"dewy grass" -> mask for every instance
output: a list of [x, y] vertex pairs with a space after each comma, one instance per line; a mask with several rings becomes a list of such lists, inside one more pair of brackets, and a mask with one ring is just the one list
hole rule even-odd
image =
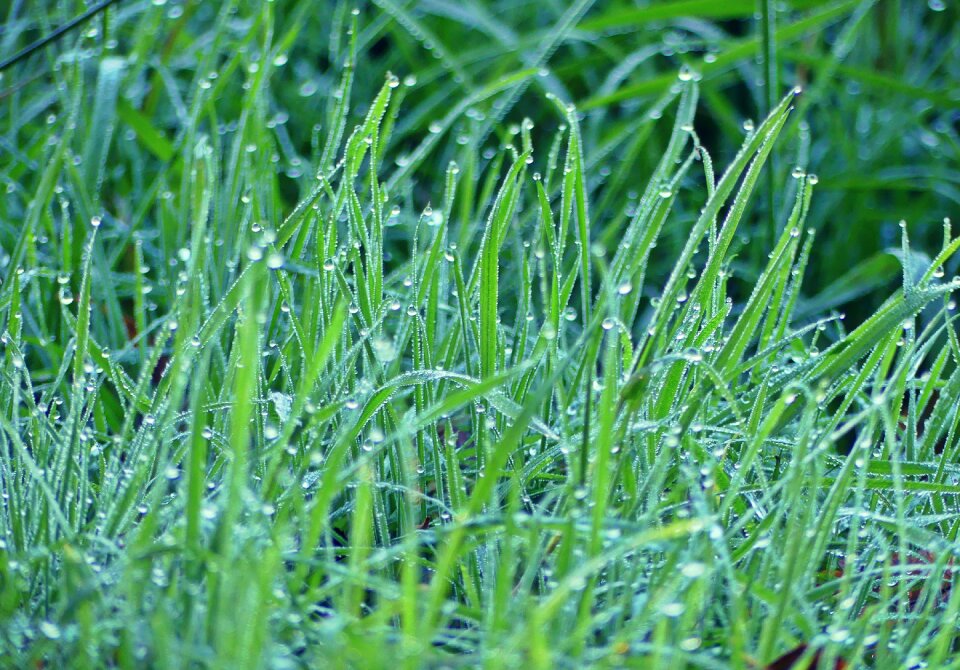
[[[805, 157], [813, 140], [796, 119], [800, 88], [777, 100], [720, 161], [699, 134], [700, 114], [729, 108], [706, 75], [734, 61], [745, 42], [676, 74], [625, 85], [616, 72], [578, 109], [543, 63], [575, 30], [609, 30], [701, 12], [706, 20], [751, 16], [757, 3], [665, 3], [654, 17], [578, 3], [557, 14], [554, 30], [520, 35], [501, 28], [479, 3], [441, 11], [487, 30], [501, 46], [477, 51], [444, 48], [437, 33], [401, 4], [380, 0], [368, 17], [340, 3], [331, 18], [326, 106], [306, 105], [292, 118], [278, 104], [277, 85], [311, 15], [306, 1], [285, 17], [269, 3], [245, 13], [226, 2], [217, 15], [187, 4], [172, 19], [181, 31], [204, 25], [185, 88], [170, 69], [182, 42], [150, 43], [168, 7], [122, 7], [101, 26], [121, 33], [125, 56], [88, 52], [99, 32], [80, 35], [54, 68], [49, 89], [9, 93], [3, 173], [0, 399], [0, 661], [8, 667], [697, 667], [950, 667], [958, 647], [958, 588], [960, 368], [951, 268], [960, 240], [944, 222], [941, 249], [932, 259], [911, 247], [906, 226], [897, 253], [835, 274], [830, 289], [855, 297], [881, 286], [895, 257], [902, 267], [902, 285], [862, 322], [848, 326], [833, 296], [804, 288], [804, 271], [822, 250], [810, 225], [821, 186], [803, 167], [771, 171], [771, 155]], [[851, 12], [843, 39], [851, 39], [872, 3], [837, 2], [789, 23], [764, 15], [764, 53]], [[386, 32], [402, 51], [426, 46], [436, 57], [413, 76], [389, 74], [363, 99], [377, 65], [371, 43]], [[644, 85], [659, 97], [635, 119], [615, 120], [616, 133], [598, 142], [597, 121]], [[504, 45], [525, 49], [521, 64], [505, 59], [494, 73], [475, 67]], [[743, 248], [760, 229], [774, 233], [767, 249]], [[779, 76], [768, 60], [765, 96]]]

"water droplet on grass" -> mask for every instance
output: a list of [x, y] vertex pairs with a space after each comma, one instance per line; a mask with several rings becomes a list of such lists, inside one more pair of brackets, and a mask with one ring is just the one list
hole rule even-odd
[[55, 624], [48, 621], [44, 621], [39, 624], [39, 631], [50, 640], [58, 640], [61, 636], [61, 629]]
[[669, 602], [661, 606], [661, 611], [666, 617], [676, 618], [683, 614], [685, 608], [683, 603], [673, 602]]
[[396, 357], [397, 353], [395, 345], [391, 339], [384, 337], [379, 337], [373, 340], [372, 345], [374, 352], [378, 359], [385, 363], [392, 362]]

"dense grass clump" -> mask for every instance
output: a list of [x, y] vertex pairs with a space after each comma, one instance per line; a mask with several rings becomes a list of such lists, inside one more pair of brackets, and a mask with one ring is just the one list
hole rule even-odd
[[[280, 0], [266, 3], [119, 3], [3, 71], [0, 327], [0, 663], [12, 667], [567, 667], [719, 668], [950, 667], [960, 646], [955, 560], [960, 553], [960, 348], [954, 319], [958, 238], [944, 216], [957, 203], [957, 26], [943, 3], [911, 8], [894, 1], [590, 3], [374, 2], [370, 7]], [[11, 8], [0, 46], [4, 57], [75, 15], [66, 4], [43, 17]], [[854, 100], [869, 88], [912, 102]], [[891, 43], [890, 30], [911, 30], [912, 44]]]

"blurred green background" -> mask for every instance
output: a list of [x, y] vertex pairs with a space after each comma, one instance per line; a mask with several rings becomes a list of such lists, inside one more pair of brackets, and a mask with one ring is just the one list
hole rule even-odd
[[[279, 199], [289, 211], [310, 186], [328, 129], [324, 127], [346, 61], [350, 39], [356, 36], [358, 56], [349, 101], [358, 120], [389, 70], [405, 81], [404, 100], [387, 154], [399, 162], [428, 135], [439, 130], [436, 144], [415, 171], [424, 192], [409, 195], [420, 203], [438, 195], [446, 163], [483, 146], [492, 149], [512, 137], [510, 127], [530, 117], [541, 154], [551, 145], [561, 120], [545, 94], [576, 104], [582, 114], [598, 245], [610, 248], [663, 150], [670, 126], [649, 120], [673, 115], [672, 95], [680, 70], [702, 80], [696, 131], [718, 166], [726, 163], [770, 103], [796, 84], [805, 89], [752, 214], [753, 233], [743, 235], [735, 274], [750, 283], [771, 230], [792, 200], [792, 172], [797, 166], [820, 177], [809, 220], [818, 231], [801, 312], [843, 309], [858, 321], [898, 284], [899, 262], [883, 250], [900, 245], [898, 221], [906, 220], [914, 249], [932, 251], [940, 245], [943, 218], [956, 213], [960, 195], [960, 12], [953, 0], [676, 0], [665, 2], [422, 0], [355, 3], [276, 0], [277, 41], [290, 49], [275, 56], [264, 115], [272, 142], [247, 149], [272, 153]], [[228, 147], [238, 126], [243, 82], [262, 57], [255, 2], [121, 2], [4, 72], [0, 84], [0, 180], [7, 185], [0, 207], [0, 242], [9, 250], [42, 174], [48, 125], [62, 123], [73, 90], [62, 74], [67, 63], [84, 62], [88, 81], [74, 135], [77, 170], [96, 151], [110, 152], [102, 183], [103, 209], [133, 230], [149, 232], [160, 212], [136, 210], [159, 175], [172, 183], [191, 117]], [[16, 0], [5, 6], [0, 52], [4, 58], [90, 7], [81, 2], [34, 3]], [[191, 90], [210, 85], [219, 87], [216, 108], [192, 109]], [[686, 217], [692, 219], [704, 196], [701, 173], [689, 177]], [[486, 163], [467, 163], [463, 188], [482, 189]], [[688, 224], [681, 213], [663, 243], [667, 259]], [[171, 243], [147, 244], [149, 259], [161, 265], [177, 247]], [[488, 98], [481, 91], [518, 73], [519, 82]], [[478, 225], [479, 213], [464, 206], [457, 220], [462, 229]], [[103, 76], [103, 58], [116, 55], [114, 76]], [[225, 30], [210, 32], [220, 13], [229, 16]], [[356, 7], [358, 35], [348, 35]], [[474, 96], [477, 103], [454, 108]]]

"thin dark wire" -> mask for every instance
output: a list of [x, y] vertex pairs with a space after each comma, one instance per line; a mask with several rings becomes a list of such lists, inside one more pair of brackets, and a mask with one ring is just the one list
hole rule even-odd
[[118, 0], [103, 0], [82, 14], [29, 45], [13, 56], [1, 62], [0, 63], [0, 72], [4, 71], [26, 57], [55, 40], [79, 25], [93, 17], [117, 1]]

